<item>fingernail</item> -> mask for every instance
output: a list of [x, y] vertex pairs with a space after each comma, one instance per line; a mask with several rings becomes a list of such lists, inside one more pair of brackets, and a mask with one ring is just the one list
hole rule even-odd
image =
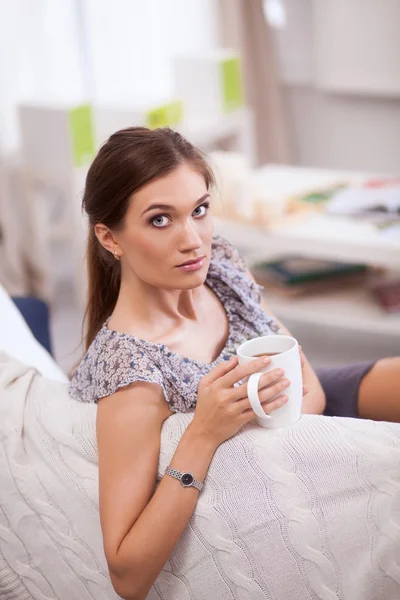
[[264, 364], [268, 364], [270, 362], [270, 358], [268, 357], [264, 358], [262, 360], [263, 365]]
[[282, 395], [280, 398], [282, 402], [286, 402], [288, 401], [288, 397], [286, 395]]
[[285, 380], [283, 381], [282, 381], [280, 385], [282, 386], [280, 387], [288, 387], [290, 385], [290, 381], [289, 380]]
[[284, 373], [283, 369], [277, 369], [276, 371], [276, 375], [278, 375], [279, 376], [284, 374]]

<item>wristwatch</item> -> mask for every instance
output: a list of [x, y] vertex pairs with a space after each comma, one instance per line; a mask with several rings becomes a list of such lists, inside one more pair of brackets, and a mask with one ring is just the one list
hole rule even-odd
[[165, 474], [171, 476], [180, 481], [183, 487], [194, 487], [200, 492], [203, 488], [203, 484], [194, 478], [192, 474], [188, 472], [180, 472], [168, 466], [166, 469]]

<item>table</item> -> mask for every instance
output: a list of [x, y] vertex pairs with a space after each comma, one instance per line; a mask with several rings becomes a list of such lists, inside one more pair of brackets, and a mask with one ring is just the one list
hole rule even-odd
[[[298, 253], [312, 257], [352, 262], [356, 261], [400, 271], [400, 239], [389, 239], [370, 223], [335, 217], [326, 214], [302, 213], [288, 216], [277, 220], [267, 228], [250, 225], [222, 218], [216, 219], [216, 230], [241, 249], [250, 264], [262, 258], [272, 258], [283, 254]], [[388, 315], [365, 290], [339, 290], [333, 293], [290, 299], [268, 293], [267, 302], [271, 309], [283, 320], [342, 328], [354, 333], [372, 333], [387, 338], [394, 349], [400, 350], [400, 315]], [[357, 183], [376, 175], [274, 165], [267, 165], [259, 169], [257, 174], [271, 197], [282, 199], [343, 181]]]

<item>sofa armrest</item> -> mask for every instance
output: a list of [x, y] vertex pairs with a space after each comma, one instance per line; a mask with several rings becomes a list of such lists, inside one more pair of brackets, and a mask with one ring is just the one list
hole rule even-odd
[[15, 304], [21, 313], [37, 341], [48, 351], [51, 356], [54, 356], [53, 353], [51, 341], [49, 319], [49, 310], [47, 305], [44, 301], [37, 298], [29, 297], [13, 297], [12, 299]]

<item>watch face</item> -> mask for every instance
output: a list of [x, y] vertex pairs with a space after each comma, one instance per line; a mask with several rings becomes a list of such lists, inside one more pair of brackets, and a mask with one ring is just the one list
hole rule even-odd
[[194, 477], [189, 473], [184, 473], [181, 478], [181, 481], [184, 486], [191, 486], [194, 480]]

